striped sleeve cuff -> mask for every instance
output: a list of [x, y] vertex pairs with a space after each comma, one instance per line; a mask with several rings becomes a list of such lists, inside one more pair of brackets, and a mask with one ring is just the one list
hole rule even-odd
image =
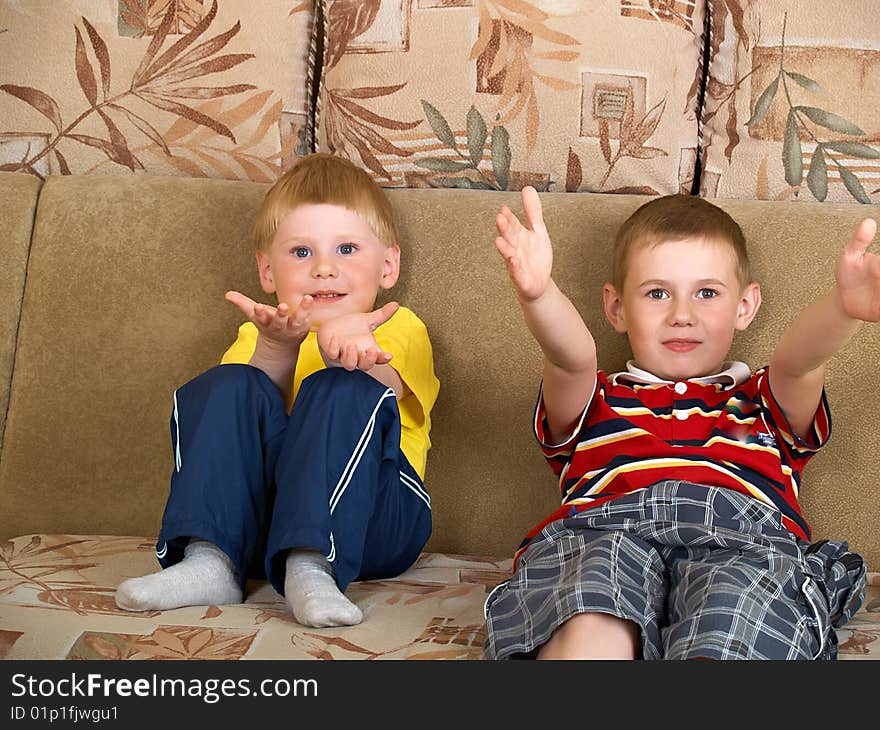
[[569, 456], [574, 447], [576, 439], [581, 430], [595, 398], [598, 385], [598, 377], [592, 395], [585, 405], [581, 413], [569, 433], [565, 435], [562, 441], [555, 443], [549, 442], [549, 426], [547, 421], [546, 410], [543, 398], [543, 382], [540, 387], [534, 414], [533, 425], [534, 434], [545, 457], [549, 460]]
[[766, 370], [761, 377], [759, 384], [759, 392], [763, 409], [769, 414], [774, 429], [795, 454], [802, 455], [813, 454], [826, 444], [831, 434], [831, 417], [824, 387], [821, 394], [821, 398], [808, 433], [803, 437], [794, 433], [784, 412], [776, 400], [770, 388]]

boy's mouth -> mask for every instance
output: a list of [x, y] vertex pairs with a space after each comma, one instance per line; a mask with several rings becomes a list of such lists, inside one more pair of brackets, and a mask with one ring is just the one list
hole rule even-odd
[[318, 291], [320, 292], [315, 292], [311, 295], [315, 301], [324, 302], [332, 302], [340, 300], [346, 296], [344, 293], [329, 291]]
[[700, 341], [692, 339], [671, 339], [663, 342], [664, 347], [675, 352], [688, 352], [696, 348], [700, 343]]

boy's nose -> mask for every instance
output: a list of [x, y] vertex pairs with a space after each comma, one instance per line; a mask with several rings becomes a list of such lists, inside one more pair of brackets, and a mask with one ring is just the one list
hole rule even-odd
[[670, 321], [672, 325], [683, 326], [693, 324], [693, 312], [688, 302], [684, 301], [680, 301], [673, 304], [670, 310]]
[[334, 278], [337, 274], [336, 268], [330, 260], [316, 257], [313, 266], [313, 275], [318, 278]]

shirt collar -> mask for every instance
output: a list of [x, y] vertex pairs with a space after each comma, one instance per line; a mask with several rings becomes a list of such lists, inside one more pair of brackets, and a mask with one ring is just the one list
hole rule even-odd
[[[739, 361], [725, 361], [722, 365], [722, 370], [716, 374], [694, 378], [687, 379], [688, 382], [707, 384], [719, 384], [727, 388], [740, 385], [751, 377], [751, 370], [747, 364]], [[634, 365], [634, 360], [629, 360], [626, 364], [626, 371], [613, 374], [610, 379], [613, 384], [673, 384], [674, 381], [664, 380], [653, 374]]]

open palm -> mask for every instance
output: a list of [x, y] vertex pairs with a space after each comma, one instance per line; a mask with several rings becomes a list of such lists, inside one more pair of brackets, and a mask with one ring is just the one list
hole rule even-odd
[[320, 352], [327, 367], [341, 366], [348, 370], [358, 369], [368, 371], [374, 366], [386, 364], [391, 360], [393, 354], [384, 352], [377, 343], [373, 333], [376, 328], [390, 319], [400, 306], [397, 302], [389, 302], [379, 309], [365, 313], [351, 313], [328, 320], [317, 329], [317, 340]]
[[496, 218], [496, 226], [500, 235], [495, 239], [495, 247], [506, 261], [509, 275], [522, 300], [531, 301], [540, 297], [546, 290], [550, 280], [552, 268], [552, 245], [543, 220], [540, 198], [533, 187], [527, 186], [521, 192], [527, 223], [525, 227], [507, 206], [503, 206]]
[[294, 346], [300, 344], [309, 333], [313, 300], [309, 294], [303, 297], [294, 311], [284, 302], [279, 303], [277, 307], [257, 302], [238, 291], [230, 291], [225, 294], [225, 299], [237, 306], [258, 329], [260, 336], [278, 346]]
[[866, 251], [876, 235], [877, 222], [867, 217], [859, 223], [850, 241], [841, 253], [836, 264], [835, 276], [843, 307], [847, 315], [855, 319], [870, 322], [880, 322], [880, 256]]

